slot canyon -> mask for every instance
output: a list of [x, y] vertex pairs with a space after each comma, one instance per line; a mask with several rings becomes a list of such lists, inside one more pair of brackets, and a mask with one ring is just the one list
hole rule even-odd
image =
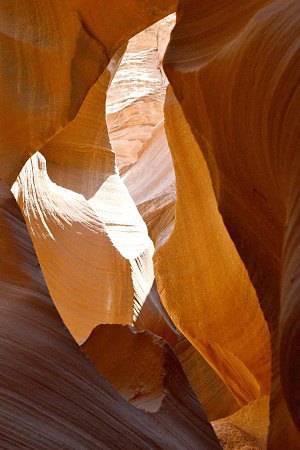
[[0, 306], [1, 353], [0, 450], [98, 449], [229, 450], [300, 450], [300, 4], [298, 0], [4, 0], [0, 1], [1, 92], [0, 141]]

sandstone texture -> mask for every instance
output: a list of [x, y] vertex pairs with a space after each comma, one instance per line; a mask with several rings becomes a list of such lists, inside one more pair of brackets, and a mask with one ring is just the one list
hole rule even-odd
[[111, 142], [115, 152], [117, 163], [120, 168], [137, 161], [138, 155], [146, 141], [150, 138], [152, 130], [162, 120], [165, 95], [167, 84], [167, 79], [162, 68], [162, 59], [169, 41], [170, 33], [175, 23], [175, 14], [171, 14], [129, 40], [126, 52], [122, 60], [118, 71], [111, 84], [108, 94], [106, 110], [107, 114], [107, 121]]
[[153, 449], [300, 450], [300, 138], [299, 133], [300, 101], [300, 6], [297, 0], [122, 0], [109, 2], [102, 0], [3, 0], [0, 5], [1, 87], [0, 139], [0, 449]]
[[[160, 380], [165, 394], [160, 406], [155, 413], [151, 414], [139, 410], [124, 400], [98, 372], [82, 352], [65, 327], [52, 302], [42, 276], [33, 246], [18, 206], [6, 185], [1, 181], [0, 191], [1, 265], [1, 401], [0, 430], [1, 448], [8, 448], [72, 449], [124, 448], [202, 448], [220, 448], [211, 426], [187, 383], [175, 357], [168, 348], [162, 356], [162, 346], [153, 341], [148, 344], [158, 360], [157, 370], [165, 368], [165, 379]], [[87, 352], [94, 362], [93, 354], [89, 351], [91, 344], [87, 343]], [[183, 380], [186, 385], [185, 390], [181, 384], [176, 388], [176, 384]]]
[[3, 93], [1, 97], [1, 177], [12, 184], [27, 159], [38, 150], [56, 133], [74, 119], [89, 90], [102, 73], [117, 50], [132, 36], [175, 10], [177, 2], [173, 0], [155, 0], [154, 6], [152, 0], [128, 0], [120, 2], [111, 2], [108, 8], [106, 0], [71, 1], [67, 0], [54, 0], [50, 2], [46, 0], [4, 0], [1, 4], [1, 68]]
[[295, 42], [299, 26], [299, 3], [294, 1], [275, 1], [232, 2], [232, 8], [227, 12], [226, 2], [221, 2], [218, 9], [193, 1], [180, 1], [180, 13], [165, 59], [165, 69], [193, 132], [209, 166], [215, 193], [224, 222], [246, 266], [259, 298], [260, 304], [271, 331], [272, 359], [272, 383], [270, 413], [270, 428], [268, 442], [270, 448], [299, 448], [299, 433], [296, 428], [299, 424], [299, 353], [296, 349], [299, 345], [299, 248], [297, 242], [299, 215], [299, 129], [296, 123], [299, 112], [299, 48]]
[[147, 275], [149, 280], [140, 273], [139, 264], [146, 264], [153, 254], [153, 245], [148, 236], [147, 229], [116, 170], [115, 163], [115, 156], [111, 149], [106, 128], [105, 111], [106, 90], [113, 72], [117, 68], [118, 54], [89, 92], [76, 118], [29, 160], [21, 172], [15, 188], [19, 204], [24, 212], [43, 272], [52, 297], [67, 327], [78, 342], [84, 341], [96, 325], [103, 323], [131, 324], [136, 313], [145, 299], [144, 291], [148, 292], [153, 280], [153, 271], [148, 270]]

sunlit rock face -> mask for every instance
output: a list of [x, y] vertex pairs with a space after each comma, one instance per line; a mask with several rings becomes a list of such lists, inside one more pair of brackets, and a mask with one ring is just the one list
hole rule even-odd
[[29, 2], [22, 0], [12, 0], [1, 3], [1, 80], [2, 89], [1, 102], [1, 120], [0, 177], [12, 184], [27, 159], [75, 117], [89, 90], [103, 72], [115, 52], [134, 35], [174, 11], [177, 0], [130, 0], [109, 3], [105, 0], [72, 1], [66, 0], [33, 0]]
[[106, 127], [105, 114], [106, 90], [121, 55], [117, 54], [101, 77], [89, 92], [76, 118], [41, 149], [41, 153], [34, 155], [23, 168], [17, 182], [16, 195], [27, 222], [50, 293], [67, 327], [78, 342], [84, 341], [98, 324], [103, 323], [132, 324], [154, 281], [152, 265], [153, 244], [148, 236], [147, 229], [134, 203], [116, 171], [114, 154], [110, 146]]
[[139, 155], [138, 161], [128, 169], [122, 178], [131, 195], [137, 206], [139, 211], [148, 227], [149, 234], [154, 243], [156, 249], [168, 240], [173, 229], [175, 220], [175, 211], [176, 189], [175, 175], [172, 158], [165, 131], [164, 120], [161, 120], [152, 131], [150, 138], [144, 144]]
[[169, 40], [170, 33], [175, 23], [175, 13], [148, 28], [129, 40], [126, 52], [122, 60], [118, 71], [108, 91], [107, 106], [107, 120], [111, 143], [116, 154], [117, 163], [120, 168], [136, 161], [144, 143], [150, 138], [152, 130], [163, 119], [163, 109], [167, 80], [162, 68], [162, 59]]
[[[157, 383], [150, 383], [162, 397], [150, 414], [131, 405], [104, 379], [81, 351], [65, 327], [49, 295], [23, 218], [16, 202], [6, 185], [0, 181], [0, 234], [1, 252], [0, 256], [1, 350], [1, 374], [2, 388], [1, 392], [0, 439], [2, 448], [77, 448], [176, 448], [221, 448], [210, 424], [190, 388], [175, 356], [167, 346], [154, 338], [145, 336], [150, 350], [139, 356], [141, 364], [139, 375], [140, 383], [151, 378], [151, 372], [147, 374], [147, 355], [153, 355], [151, 359], [157, 373]], [[99, 346], [111, 344], [104, 339], [94, 344], [93, 334], [86, 344], [88, 353], [97, 368], [96, 354]], [[127, 334], [121, 343], [126, 352], [126, 339], [129, 340], [131, 353], [139, 347], [138, 336], [127, 329]], [[113, 357], [110, 348], [106, 348], [105, 354]]]
[[1, 352], [0, 447], [46, 449], [213, 449], [292, 450], [300, 448], [299, 427], [299, 172], [299, 44], [299, 6], [296, 1], [268, 0], [201, 2], [197, 0], [43, 1], [14, 0], [0, 4], [1, 85], [0, 206], [0, 256]]
[[299, 28], [299, 1], [275, 1], [231, 2], [231, 9], [227, 8], [226, 2], [221, 2], [217, 9], [207, 3], [183, 0], [179, 2], [180, 12], [165, 59], [165, 69], [193, 133], [206, 159], [211, 175], [219, 209], [230, 234], [243, 260], [258, 295], [260, 303], [271, 332], [272, 358], [272, 382], [268, 446], [275, 449], [283, 447], [296, 448], [300, 447], [299, 428], [299, 350], [300, 335], [299, 330], [299, 236], [299, 128], [296, 120], [299, 115], [299, 45], [297, 39]]
[[[246, 271], [225, 227], [218, 209], [206, 164], [199, 148], [186, 122], [180, 106], [170, 88], [166, 100], [165, 111], [166, 119], [165, 124], [168, 140], [173, 157], [177, 184], [176, 221], [173, 233], [165, 245], [159, 248], [155, 256], [155, 269], [158, 287], [162, 300], [174, 322], [217, 371], [242, 406], [269, 392], [270, 375], [269, 333], [253, 288]], [[190, 173], [198, 174], [192, 181], [188, 182]], [[250, 344], [255, 339], [256, 349]], [[244, 328], [248, 330], [247, 337], [243, 332]], [[180, 291], [181, 301], [176, 297]], [[236, 335], [242, 336], [237, 340]], [[225, 324], [222, 330], [221, 323]]]

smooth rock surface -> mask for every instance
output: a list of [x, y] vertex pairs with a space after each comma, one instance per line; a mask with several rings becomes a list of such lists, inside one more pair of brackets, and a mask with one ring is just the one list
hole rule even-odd
[[271, 332], [272, 358], [272, 388], [270, 406], [270, 425], [268, 449], [300, 447], [299, 418], [299, 344], [300, 340], [299, 323], [299, 177], [299, 102], [299, 2], [291, 0], [285, 1], [231, 1], [231, 8], [227, 8], [226, 2], [221, 2], [217, 9], [210, 3], [180, 0], [179, 4], [180, 12], [165, 58], [165, 69], [194, 135], [207, 161], [219, 207], [226, 226], [246, 266], [257, 293]]
[[[153, 448], [180, 449], [184, 448], [219, 449], [219, 444], [200, 406], [188, 387], [184, 390], [178, 389], [177, 378], [168, 378], [168, 389], [159, 410], [154, 414], [139, 411], [120, 396], [96, 370], [80, 349], [64, 326], [48, 294], [30, 238], [18, 206], [6, 185], [1, 180], [0, 189], [0, 228], [1, 252], [0, 256], [1, 348], [1, 379], [0, 436], [1, 447], [8, 449], [22, 448], [57, 449], [62, 448], [70, 449], [129, 448], [148, 449]], [[172, 355], [168, 362], [168, 371], [174, 373], [172, 364], [178, 364]]]

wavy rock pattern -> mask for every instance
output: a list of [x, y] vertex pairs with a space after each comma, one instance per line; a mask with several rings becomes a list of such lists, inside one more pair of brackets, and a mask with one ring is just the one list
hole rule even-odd
[[155, 6], [151, 0], [127, 0], [121, 3], [109, 2], [109, 8], [106, 0], [71, 1], [65, 0], [54, 0], [50, 2], [46, 0], [3, 0], [0, 7], [1, 17], [0, 27], [1, 33], [1, 84], [3, 91], [1, 98], [1, 117], [0, 176], [8, 182], [12, 184], [27, 159], [38, 150], [57, 132], [75, 117], [89, 90], [102, 73], [117, 50], [131, 37], [158, 20], [174, 11], [177, 2], [173, 0], [155, 0]]
[[175, 215], [175, 205], [176, 195], [175, 176], [172, 159], [165, 132], [164, 122], [162, 119], [153, 130], [151, 136], [145, 143], [141, 151], [137, 162], [124, 174], [122, 178], [128, 190], [144, 220], [147, 225], [149, 234], [154, 243], [156, 249], [160, 247], [163, 243], [167, 241], [174, 227]]
[[[164, 123], [160, 122], [154, 129], [151, 137], [144, 145], [140, 153], [138, 160], [122, 177], [144, 220], [147, 225], [149, 233], [155, 245], [156, 250], [168, 240], [173, 230], [175, 219], [175, 202], [176, 198], [175, 177], [172, 159], [164, 127]], [[201, 355], [170, 321], [161, 302], [155, 283], [146, 299], [135, 326], [139, 330], [146, 329], [151, 331], [167, 340], [172, 347], [181, 363], [191, 385], [210, 420], [221, 418], [233, 413], [239, 408], [238, 404], [231, 393], [218, 376]]]
[[[254, 291], [244, 267], [225, 228], [218, 210], [206, 164], [185, 120], [182, 111], [170, 89], [165, 108], [166, 118], [166, 130], [173, 158], [176, 175], [177, 188], [176, 221], [174, 231], [167, 243], [155, 253], [155, 270], [158, 287], [163, 303], [175, 324], [213, 367], [235, 396], [241, 406], [268, 392], [270, 372], [268, 348], [269, 344], [269, 334]], [[243, 329], [248, 329], [246, 338], [236, 340], [236, 336], [243, 336]], [[190, 183], [185, 182], [191, 174], [196, 174]], [[180, 291], [180, 302], [175, 293]], [[189, 223], [189, 233], [184, 233]], [[224, 323], [224, 330], [219, 324]], [[251, 345], [255, 339], [256, 346]], [[239, 316], [239, 322], [234, 318]]]
[[229, 416], [239, 410], [240, 406], [228, 388], [213, 369], [196, 349], [183, 335], [180, 335], [176, 343], [173, 348], [187, 376], [191, 386], [208, 417], [212, 421]]
[[[176, 197], [175, 176], [172, 159], [164, 127], [164, 123], [162, 120], [153, 130], [151, 138], [145, 142], [137, 161], [122, 177], [146, 224], [156, 250], [168, 240], [173, 230], [175, 219], [175, 203]], [[146, 299], [135, 326], [138, 330], [146, 329], [151, 331], [167, 340], [172, 347], [180, 361], [192, 387], [208, 416], [212, 420], [226, 416], [236, 411], [239, 407], [233, 396], [218, 376], [201, 355], [170, 321], [161, 302], [155, 283]]]
[[163, 118], [163, 110], [167, 81], [166, 77], [162, 69], [162, 58], [169, 40], [170, 33], [175, 23], [175, 15], [172, 14], [143, 31], [129, 40], [128, 46], [116, 75], [108, 91], [107, 104], [107, 121], [111, 144], [116, 154], [116, 160], [119, 168], [136, 162], [139, 153], [150, 137], [153, 129]]
[[299, 289], [299, 254], [298, 250], [299, 198], [299, 155], [296, 144], [299, 140], [296, 122], [299, 110], [299, 48], [297, 41], [299, 26], [299, 3], [294, 1], [273, 1], [231, 2], [231, 9], [222, 1], [217, 9], [208, 4], [184, 0], [179, 2], [180, 12], [165, 59], [165, 69], [193, 132], [208, 163], [220, 211], [241, 256], [259, 296], [260, 302], [271, 331], [272, 355], [272, 389], [270, 410], [271, 420], [268, 442], [269, 448], [299, 448], [300, 436], [294, 425], [299, 426], [299, 364], [299, 305], [297, 301]]
[[[0, 151], [0, 238], [1, 372], [0, 447], [7, 449], [161, 448], [166, 449], [226, 449], [300, 449], [299, 271], [299, 126], [299, 3], [295, 0], [221, 0], [213, 3], [194, 0], [124, 0], [117, 2], [71, 0], [4, 0], [0, 6], [1, 84]], [[8, 187], [12, 185], [26, 224]]]
[[105, 110], [106, 90], [117, 63], [118, 55], [90, 91], [75, 119], [40, 150], [44, 156], [38, 154], [32, 157], [21, 172], [18, 183], [18, 200], [27, 222], [46, 281], [53, 299], [67, 327], [78, 342], [84, 341], [95, 327], [101, 323], [133, 324], [134, 314], [137, 315], [153, 283], [152, 255], [153, 247], [148, 237], [147, 230], [115, 168], [115, 156], [110, 147], [105, 120]]
[[139, 411], [119, 396], [107, 382], [102, 378], [80, 350], [64, 326], [52, 303], [42, 277], [34, 250], [17, 204], [6, 186], [2, 181], [0, 186], [1, 268], [0, 277], [1, 297], [1, 361], [2, 383], [0, 425], [1, 447], [6, 448], [65, 448], [69, 449], [124, 448], [195, 448], [211, 449], [220, 447], [211, 427], [207, 422], [204, 414], [188, 387], [183, 391], [176, 386], [178, 379], [167, 374], [176, 373], [171, 366], [178, 364], [171, 354], [168, 358], [166, 373], [168, 384], [164, 385], [165, 396], [157, 413], [151, 414]]

